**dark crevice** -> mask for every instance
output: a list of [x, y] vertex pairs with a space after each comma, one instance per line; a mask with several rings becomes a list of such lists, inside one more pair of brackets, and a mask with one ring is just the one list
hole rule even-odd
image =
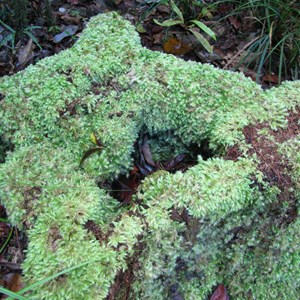
[[[160, 170], [164, 170], [170, 173], [175, 173], [178, 171], [184, 172], [195, 165], [196, 165], [198, 156], [201, 155], [205, 160], [213, 157], [213, 153], [211, 149], [209, 149], [209, 144], [207, 140], [203, 141], [200, 146], [196, 144], [193, 144], [189, 146], [184, 146], [180, 140], [168, 132], [160, 135], [150, 135], [146, 130], [142, 130], [135, 144], [135, 150], [133, 154], [133, 158], [134, 162], [133, 167], [127, 174], [120, 174], [114, 181], [110, 182], [101, 183], [101, 188], [104, 188], [109, 191], [110, 195], [119, 201], [121, 206], [131, 204], [132, 198], [143, 179], [152, 174]], [[161, 153], [161, 160], [154, 159], [159, 155], [154, 153], [152, 147], [157, 148], [161, 147], [162, 150], [165, 146], [170, 152]], [[176, 145], [169, 144], [168, 139], [178, 139], [178, 143], [182, 145], [183, 152], [179, 154]], [[166, 142], [162, 141], [165, 134], [166, 136]]]
[[14, 149], [14, 145], [10, 142], [6, 141], [0, 137], [0, 163], [4, 163], [5, 161], [5, 157], [6, 159], [7, 152], [12, 152]]
[[[185, 152], [172, 155], [176, 149], [171, 149], [168, 157], [162, 154], [163, 159], [159, 160], [154, 159], [155, 156], [151, 146], [156, 143], [162, 146], [171, 146], [163, 142], [160, 135], [151, 135], [145, 130], [140, 132], [139, 137], [135, 144], [133, 156], [134, 164], [132, 170], [126, 174], [121, 174], [118, 178], [111, 182], [101, 183], [101, 188], [105, 188], [109, 191], [110, 195], [120, 202], [120, 206], [131, 205], [137, 205], [146, 206], [139, 199], [135, 199], [133, 204], [133, 197], [136, 193], [137, 189], [141, 183], [143, 179], [159, 170], [164, 170], [171, 173], [179, 171], [184, 172], [196, 164], [198, 155], [200, 155], [205, 159], [211, 158], [213, 154], [208, 146], [208, 142], [204, 141], [200, 146], [194, 144], [185, 148]], [[119, 299], [127, 300], [133, 297], [132, 285], [135, 280], [135, 271], [140, 269], [139, 260], [145, 246], [142, 240], [142, 236], [140, 236], [135, 246], [135, 255], [131, 256], [127, 261], [128, 268], [124, 271], [118, 272], [111, 287], [106, 300]], [[107, 242], [110, 236], [114, 231], [114, 227], [111, 223], [110, 228], [104, 235], [99, 225], [98, 227], [93, 221], [88, 221], [85, 225], [86, 229], [93, 234], [100, 243]], [[188, 226], [191, 226], [190, 222], [190, 218], [186, 209], [179, 210], [174, 208], [170, 216], [173, 221], [184, 223]], [[179, 296], [179, 291], [169, 293], [173, 299]], [[136, 212], [127, 211], [128, 214], [136, 214]], [[170, 138], [170, 131], [166, 139]]]

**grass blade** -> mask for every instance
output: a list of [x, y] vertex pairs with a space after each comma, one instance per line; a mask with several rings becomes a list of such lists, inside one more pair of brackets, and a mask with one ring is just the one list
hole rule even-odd
[[6, 42], [12, 41], [13, 44], [14, 36], [13, 36], [14, 34], [12, 33], [10, 34], [3, 39], [0, 44], [0, 49], [3, 45], [4, 46], [8, 43]]
[[14, 228], [12, 227], [6, 240], [1, 247], [0, 251], [0, 255], [1, 254], [3, 250], [4, 250], [8, 243], [11, 238], [13, 231]]
[[162, 23], [155, 19], [153, 21], [158, 25], [165, 27], [168, 27], [180, 24], [182, 24], [184, 23], [180, 20], [176, 20], [172, 19], [166, 20], [163, 22]]
[[196, 38], [206, 50], [210, 53], [214, 52], [212, 47], [207, 40], [208, 39], [206, 39], [198, 32], [191, 29], [188, 30], [193, 33]]
[[281, 83], [282, 75], [282, 68], [283, 64], [285, 64], [284, 46], [284, 43], [282, 43], [280, 49], [280, 53], [279, 66], [278, 77], [278, 81], [279, 85]]
[[191, 23], [193, 23], [197, 26], [207, 34], [215, 40], [216, 40], [216, 36], [214, 32], [202, 22], [196, 20], [192, 20]]
[[6, 295], [11, 296], [7, 299], [13, 299], [26, 300], [30, 300], [30, 299], [18, 294], [7, 289], [3, 287], [0, 287], [0, 293], [2, 293]]
[[173, 10], [177, 15], [181, 21], [183, 24], [184, 22], [184, 20], [183, 15], [179, 8], [177, 6], [174, 1], [171, 1], [171, 6]]
[[9, 223], [10, 223], [9, 220], [8, 220], [4, 218], [0, 218], [0, 222]]
[[258, 82], [261, 71], [262, 68], [266, 60], [265, 58], [266, 58], [267, 51], [269, 47], [270, 38], [269, 35], [267, 35], [262, 45], [263, 46], [263, 50], [261, 55], [260, 58], [258, 67], [256, 75], [256, 81]]
[[8, 25], [5, 23], [0, 19], [0, 24], [13, 33], [16, 33], [16, 31]]
[[[44, 284], [60, 276], [79, 268], [93, 262], [101, 261], [98, 259], [92, 259], [87, 261], [86, 261], [77, 265], [66, 269], [53, 275], [39, 281], [21, 290], [16, 293], [17, 295], [21, 295], [24, 294], [24, 293], [34, 289], [39, 286]], [[6, 300], [12, 300], [13, 298], [12, 299], [11, 297]], [[23, 300], [29, 300], [27, 299], [23, 297]], [[14, 298], [14, 295], [13, 296]]]
[[33, 41], [39, 48], [41, 51], [42, 49], [42, 47], [41, 46], [34, 35], [33, 36], [32, 32], [28, 31], [25, 31], [25, 32]]

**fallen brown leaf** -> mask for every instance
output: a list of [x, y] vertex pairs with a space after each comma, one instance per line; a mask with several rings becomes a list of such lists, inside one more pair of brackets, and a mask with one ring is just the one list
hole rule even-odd
[[184, 43], [176, 38], [169, 38], [163, 45], [163, 50], [167, 53], [178, 55], [183, 55], [190, 51], [193, 48], [188, 45]]
[[224, 15], [225, 15], [229, 13], [233, 10], [233, 8], [232, 4], [225, 3], [221, 3], [218, 7], [217, 9], [219, 13], [223, 14]]
[[170, 7], [166, 5], [162, 4], [163, 5], [160, 5], [156, 8], [159, 13], [161, 13], [170, 14], [171, 10], [170, 12]]
[[75, 17], [68, 15], [64, 15], [60, 17], [66, 24], [70, 24], [70, 25], [74, 24], [76, 25], [80, 24], [82, 17], [80, 16], [75, 16]]
[[153, 43], [156, 44], [160, 44], [162, 40], [163, 36], [163, 34], [161, 31], [160, 33], [154, 34], [153, 37]]
[[67, 0], [67, 2], [73, 5], [78, 5], [80, 1], [81, 0]]
[[234, 16], [229, 16], [228, 18], [229, 22], [235, 29], [239, 29], [241, 26], [241, 22]]
[[218, 286], [211, 297], [210, 300], [229, 300], [229, 297], [226, 290], [225, 286], [223, 284], [219, 284]]
[[11, 291], [16, 292], [20, 291], [23, 287], [24, 289], [24, 285], [22, 282], [22, 277], [20, 274], [16, 273], [8, 273], [2, 277], [2, 279], [5, 288]]
[[278, 84], [279, 80], [278, 76], [274, 74], [266, 74], [263, 79], [264, 82], [269, 82], [273, 83]]
[[142, 147], [141, 145], [141, 150], [145, 160], [150, 166], [155, 166], [155, 162], [153, 160], [152, 155], [148, 141], [147, 135], [146, 137], [145, 135], [143, 142]]
[[17, 67], [21, 68], [25, 66], [28, 62], [31, 58], [32, 60], [34, 53], [33, 55], [34, 44], [32, 39], [29, 39], [29, 40], [26, 45], [19, 50], [17, 55], [19, 66]]
[[163, 166], [166, 171], [171, 171], [175, 170], [177, 166], [185, 160], [187, 155], [183, 153], [184, 154], [180, 154], [169, 160], [165, 163], [164, 162]]

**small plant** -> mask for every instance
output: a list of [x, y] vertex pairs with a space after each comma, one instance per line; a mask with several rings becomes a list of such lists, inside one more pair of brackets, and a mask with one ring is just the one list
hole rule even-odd
[[1, 1], [0, 8], [0, 18], [1, 24], [5, 23], [6, 24], [5, 28], [8, 29], [7, 26], [10, 26], [15, 31], [15, 35], [19, 38], [21, 34], [21, 31], [25, 29], [28, 26], [29, 22], [28, 18], [29, 16], [29, 0], [19, 0], [15, 1], [9, 0], [3, 0], [5, 1]]
[[50, 26], [48, 29], [48, 32], [51, 33], [56, 34], [61, 32], [61, 28], [59, 26], [55, 25], [54, 26]]
[[[2, 245], [1, 244], [0, 251], [0, 255], [6, 247], [10, 240], [11, 239], [14, 228], [12, 225], [9, 233], [8, 236]], [[0, 218], [0, 222], [8, 223], [9, 222], [8, 220], [4, 218]]]
[[[200, 43], [209, 53], [213, 53], [213, 49], [209, 42], [201, 33], [197, 31], [196, 27], [197, 27], [202, 31], [215, 40], [216, 40], [216, 36], [214, 32], [202, 22], [196, 19], [191, 19], [193, 20], [186, 21], [183, 14], [179, 8], [173, 0], [171, 0], [170, 3], [172, 10], [176, 15], [176, 19], [170, 19], [166, 20], [163, 22], [159, 22], [158, 20], [154, 19], [155, 23], [161, 26], [168, 27], [176, 25], [180, 25], [188, 31], [192, 33]], [[202, 10], [202, 17], [204, 13], [208, 15], [208, 10]], [[183, 1], [186, 2], [190, 2], [188, 1]]]
[[[298, 79], [300, 62], [299, 60], [300, 54], [300, 3], [295, 0], [286, 1], [284, 0], [256, 0], [244, 1], [220, 1], [225, 2], [236, 3], [237, 7], [234, 12], [229, 15], [235, 15], [246, 11], [250, 12], [250, 18], [256, 22], [260, 29], [258, 33], [247, 48], [247, 52], [242, 58], [239, 65], [243, 64], [247, 66], [252, 65], [257, 74], [256, 81], [259, 81], [263, 67], [269, 70], [269, 73], [275, 72], [278, 73], [278, 83], [282, 82], [282, 78], [287, 79], [289, 75], [294, 79]], [[274, 63], [278, 61], [278, 64]]]
[[4, 0], [0, 5], [0, 24], [4, 27], [6, 31], [3, 38], [0, 42], [0, 47], [5, 46], [11, 50], [15, 55], [16, 51], [16, 44], [22, 37], [27, 36], [41, 49], [42, 49], [35, 36], [34, 30], [42, 27], [39, 26], [34, 26], [31, 24], [35, 24], [35, 20], [41, 17], [45, 20], [47, 24], [52, 25], [50, 26], [55, 27], [55, 20], [52, 13], [51, 8], [51, 0], [34, 1], [36, 0], [17, 0], [19, 1]]
[[[14, 54], [16, 51], [16, 47], [17, 31], [12, 28], [1, 20], [0, 19], [0, 24], [4, 27], [9, 31], [9, 33], [0, 43], [0, 49], [2, 46], [6, 46], [11, 49]], [[32, 39], [35, 44], [41, 49], [43, 49], [42, 48], [35, 37], [32, 30], [40, 28], [39, 26], [29, 26], [22, 29], [22, 30], [19, 34], [27, 35], [28, 37]]]

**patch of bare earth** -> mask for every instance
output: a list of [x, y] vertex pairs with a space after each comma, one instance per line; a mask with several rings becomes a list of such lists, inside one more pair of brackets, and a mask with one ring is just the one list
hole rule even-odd
[[[300, 107], [297, 107], [295, 111], [290, 111], [287, 117], [288, 124], [285, 129], [271, 130], [267, 123], [261, 123], [259, 124], [246, 126], [243, 131], [246, 143], [251, 145], [251, 147], [246, 154], [249, 156], [256, 155], [259, 160], [258, 169], [263, 173], [265, 181], [269, 183], [272, 186], [277, 186], [280, 190], [279, 199], [280, 203], [286, 202], [289, 203], [289, 208], [288, 217], [281, 221], [285, 223], [291, 223], [296, 218], [298, 214], [296, 206], [295, 196], [292, 191], [294, 186], [291, 176], [291, 167], [286, 157], [278, 151], [278, 145], [283, 143], [300, 135], [300, 126], [299, 122], [300, 118]], [[227, 150], [226, 159], [237, 160], [242, 154], [237, 144], [236, 145]], [[260, 133], [262, 129], [267, 129], [271, 136], [264, 135]]]

